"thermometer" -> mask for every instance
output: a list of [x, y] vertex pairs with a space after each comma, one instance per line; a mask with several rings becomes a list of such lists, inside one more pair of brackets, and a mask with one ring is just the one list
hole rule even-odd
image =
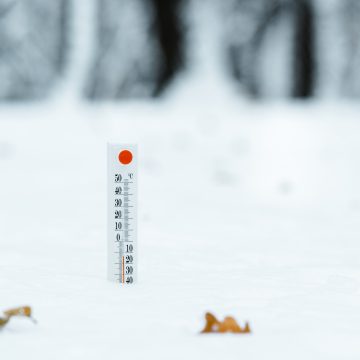
[[123, 284], [132, 284], [136, 282], [137, 270], [137, 165], [137, 145], [108, 144], [107, 154], [108, 166], [108, 253], [108, 279]]

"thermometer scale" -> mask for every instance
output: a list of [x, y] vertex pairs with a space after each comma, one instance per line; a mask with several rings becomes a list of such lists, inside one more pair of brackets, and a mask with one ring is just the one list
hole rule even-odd
[[133, 145], [108, 144], [108, 149], [107, 153], [108, 161], [108, 279], [123, 284], [131, 284], [136, 281], [137, 269], [137, 167], [137, 147]]

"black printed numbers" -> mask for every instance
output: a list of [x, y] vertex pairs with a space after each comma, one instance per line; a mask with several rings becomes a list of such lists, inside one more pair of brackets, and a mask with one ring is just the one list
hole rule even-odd
[[125, 270], [126, 275], [129, 275], [133, 273], [133, 267], [131, 266], [127, 266], [126, 265]]

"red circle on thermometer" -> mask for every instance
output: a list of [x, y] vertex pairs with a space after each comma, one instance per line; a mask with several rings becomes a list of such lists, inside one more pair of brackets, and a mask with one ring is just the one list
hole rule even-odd
[[121, 164], [126, 165], [132, 162], [133, 157], [132, 153], [128, 150], [123, 150], [119, 153], [118, 158]]

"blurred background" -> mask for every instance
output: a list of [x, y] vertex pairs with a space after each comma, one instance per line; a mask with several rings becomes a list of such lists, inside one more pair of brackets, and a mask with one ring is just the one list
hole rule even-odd
[[[359, 359], [360, 285], [360, 141], [360, 0], [0, 0], [0, 308], [31, 304], [39, 324], [19, 333], [16, 326], [1, 333], [1, 354], [8, 358], [65, 359], [118, 359], [118, 354], [131, 358], [198, 359], [240, 358], [263, 359], [275, 353], [278, 358]], [[129, 289], [117, 289], [106, 280], [106, 142], [139, 144], [139, 284]], [[202, 326], [204, 311], [249, 321], [255, 335], [246, 338], [192, 337]]]
[[290, 98], [359, 98], [359, 64], [360, 54], [358, 42], [360, 5], [356, 0], [229, 0], [220, 1], [162, 0], [94, 0], [84, 1], [58, 0], [50, 2], [43, 0], [0, 0], [0, 74], [1, 78], [0, 97], [4, 101], [44, 99], [59, 96], [56, 89], [68, 87], [80, 97], [89, 101], [140, 98], [157, 98], [165, 95], [182, 74], [196, 64], [201, 67], [216, 63], [217, 67], [210, 70], [222, 73], [239, 97], [262, 99], [271, 97]]

